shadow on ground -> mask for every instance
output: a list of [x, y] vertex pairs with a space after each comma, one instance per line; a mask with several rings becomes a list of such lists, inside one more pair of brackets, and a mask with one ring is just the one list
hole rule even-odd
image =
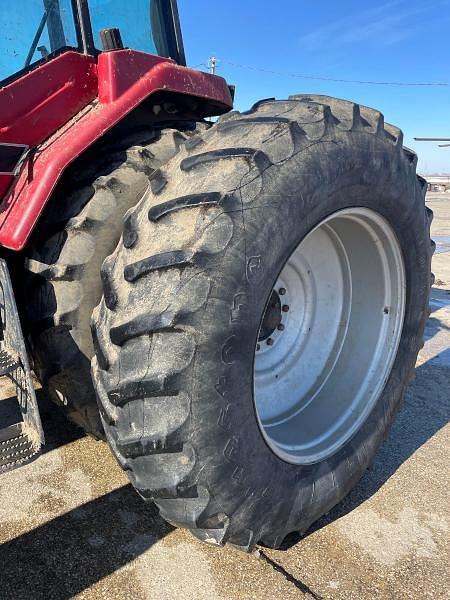
[[170, 532], [172, 528], [159, 517], [155, 507], [144, 503], [131, 487], [127, 485], [81, 506], [52, 520], [45, 524], [0, 546], [0, 597], [4, 600], [14, 599], [29, 600], [70, 599], [106, 576], [125, 566]]
[[[129, 484], [80, 506], [0, 546], [0, 600], [47, 600], [72, 598], [98, 581], [128, 564], [174, 529], [160, 518], [154, 505], [143, 502]], [[57, 409], [43, 390], [39, 389], [37, 394], [46, 440], [42, 453], [47, 453], [84, 437], [84, 432], [67, 421], [63, 413]]]
[[45, 438], [45, 444], [42, 449], [42, 453], [44, 454], [82, 438], [86, 435], [80, 428], [68, 421], [63, 412], [53, 403], [44, 390], [41, 388], [36, 391], [36, 395], [43, 426]]

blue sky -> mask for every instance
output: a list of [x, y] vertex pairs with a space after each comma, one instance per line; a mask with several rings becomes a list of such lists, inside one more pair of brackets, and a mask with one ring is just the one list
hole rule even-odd
[[450, 36], [450, 0], [392, 0], [382, 1], [341, 0], [337, 1], [271, 0], [178, 0], [188, 61], [193, 66], [206, 62], [211, 54], [219, 57], [218, 72], [237, 86], [237, 108], [247, 108], [258, 99], [273, 96], [281, 98], [294, 93], [319, 93], [350, 99], [382, 110], [387, 121], [401, 127], [405, 134], [405, 144], [419, 152], [419, 169], [424, 173], [450, 172], [450, 149], [439, 149], [435, 143], [419, 143], [412, 141], [415, 136], [450, 136], [450, 87], [406, 87], [361, 85], [314, 81], [259, 72], [230, 65], [225, 61], [286, 73], [302, 74], [344, 79], [416, 82], [450, 82], [450, 54], [448, 41]]

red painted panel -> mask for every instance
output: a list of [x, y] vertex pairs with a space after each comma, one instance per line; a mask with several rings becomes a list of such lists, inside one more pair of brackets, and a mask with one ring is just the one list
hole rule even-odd
[[0, 89], [0, 142], [22, 143], [32, 146], [39, 144], [53, 133], [93, 99], [97, 96], [98, 85], [94, 58], [74, 52], [67, 52], [40, 66], [23, 77]]
[[[8, 85], [0, 89], [0, 142], [21, 143], [35, 147], [50, 136], [97, 96], [98, 87], [95, 61], [93, 57], [80, 54], [76, 52], [67, 52], [44, 64]], [[10, 176], [0, 175], [0, 198], [4, 196], [14, 179]]]
[[[227, 84], [224, 79], [178, 65], [172, 60], [132, 50], [121, 50], [102, 54], [98, 58], [98, 72], [99, 102], [104, 105], [122, 99], [123, 103], [128, 101], [136, 105], [145, 97], [158, 91], [165, 90], [203, 98], [216, 100], [230, 108], [233, 104]], [[123, 100], [124, 95], [129, 100]]]
[[[204, 98], [214, 101], [218, 106], [216, 114], [227, 111], [233, 105], [228, 87], [224, 79], [179, 66], [170, 60], [128, 50], [122, 50], [99, 55], [98, 70], [99, 102], [87, 106], [76, 118], [69, 122], [38, 148], [37, 152], [31, 153], [13, 187], [6, 196], [0, 209], [0, 244], [13, 250], [20, 250], [24, 247], [35, 224], [64, 170], [77, 157], [90, 147], [93, 143], [150, 95], [162, 90]], [[52, 104], [46, 106], [48, 118], [52, 119]], [[88, 95], [85, 82], [78, 81]], [[64, 97], [69, 101], [70, 93]]]
[[2, 198], [6, 193], [13, 181], [13, 177], [6, 175], [0, 175], [0, 198]]

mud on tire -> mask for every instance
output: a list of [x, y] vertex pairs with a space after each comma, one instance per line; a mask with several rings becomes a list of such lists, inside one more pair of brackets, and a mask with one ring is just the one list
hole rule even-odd
[[103, 261], [116, 247], [122, 231], [122, 221], [126, 211], [140, 200], [148, 188], [150, 175], [176, 153], [184, 142], [203, 126], [191, 122], [177, 128], [173, 126], [157, 128], [145, 127], [131, 133], [128, 137], [99, 148], [95, 155], [84, 160], [61, 188], [41, 221], [33, 238], [25, 260], [24, 295], [26, 326], [36, 374], [53, 399], [60, 405], [71, 420], [96, 438], [104, 436], [90, 373], [90, 359], [94, 355], [89, 324], [93, 308], [99, 302], [102, 292], [100, 268]]
[[[403, 147], [401, 131], [385, 123], [381, 113], [349, 102], [321, 96], [300, 96], [281, 101], [262, 101], [246, 113], [231, 112], [152, 176], [152, 193], [127, 215], [121, 245], [103, 264], [104, 297], [94, 313], [93, 332], [96, 354], [92, 363], [103, 423], [114, 453], [140, 495], [157, 503], [162, 516], [173, 524], [191, 529], [198, 538], [213, 544], [229, 543], [248, 551], [259, 541], [277, 548], [289, 532], [305, 532], [313, 522], [340, 501], [360, 479], [387, 434], [412, 376], [427, 317], [432, 247], [428, 233], [432, 215], [424, 206], [425, 182], [416, 176], [416, 155]], [[403, 254], [406, 271], [406, 312], [397, 355], [386, 385], [362, 427], [337, 453], [315, 464], [301, 465], [281, 461], [265, 442], [256, 418], [253, 394], [253, 363], [261, 318], [280, 269], [294, 247], [329, 214], [354, 206], [370, 208], [384, 217], [395, 232]]]

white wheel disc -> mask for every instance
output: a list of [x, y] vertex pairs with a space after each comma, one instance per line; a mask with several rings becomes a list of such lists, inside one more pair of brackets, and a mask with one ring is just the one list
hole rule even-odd
[[374, 211], [363, 208], [353, 208], [336, 212], [311, 231], [289, 257], [280, 274], [263, 318], [255, 354], [254, 386], [256, 410], [262, 433], [272, 450], [285, 461], [297, 464], [309, 464], [321, 461], [339, 450], [361, 427], [382, 392], [393, 365], [401, 336], [405, 307], [405, 272], [401, 250], [396, 235], [386, 220]]

